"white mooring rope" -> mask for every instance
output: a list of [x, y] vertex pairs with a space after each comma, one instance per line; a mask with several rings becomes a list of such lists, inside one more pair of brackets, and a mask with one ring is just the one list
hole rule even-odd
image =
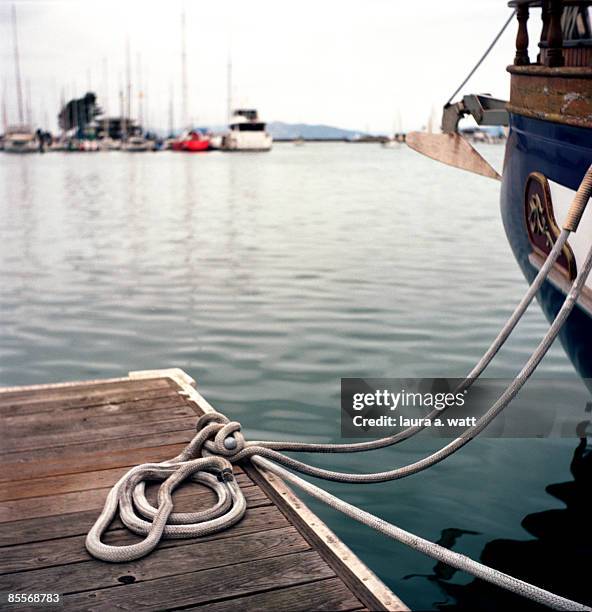
[[310, 495], [359, 522], [380, 532], [436, 560], [466, 572], [476, 577], [534, 601], [558, 610], [581, 611], [591, 611], [589, 607], [547, 591], [480, 563], [464, 555], [455, 552], [404, 530], [372, 514], [344, 501], [275, 464], [263, 458], [256, 456], [252, 460], [256, 464], [300, 488]]
[[[418, 433], [422, 428], [412, 427], [396, 435], [369, 442], [349, 444], [324, 444], [268, 441], [246, 442], [239, 422], [229, 421], [222, 413], [207, 413], [198, 419], [196, 436], [179, 455], [166, 462], [144, 464], [131, 469], [117, 482], [108, 495], [103, 510], [86, 538], [86, 547], [93, 556], [109, 562], [130, 561], [151, 553], [162, 537], [181, 538], [201, 536], [228, 528], [242, 518], [246, 510], [245, 499], [234, 478], [232, 464], [247, 458], [297, 486], [341, 512], [427, 555], [522, 596], [560, 610], [592, 610], [588, 607], [517, 579], [403, 530], [328, 493], [284, 469], [281, 465], [311, 476], [341, 482], [371, 483], [402, 478], [423, 470], [450, 456], [483, 431], [512, 400], [531, 376], [558, 335], [576, 304], [592, 268], [592, 251], [591, 247], [562, 306], [546, 334], [518, 375], [486, 413], [462, 435], [434, 453], [414, 463], [392, 470], [367, 474], [336, 472], [312, 466], [282, 454], [279, 450], [330, 453], [356, 452], [389, 446]], [[467, 388], [484, 370], [507, 339], [547, 277], [572, 232], [576, 230], [592, 191], [592, 166], [590, 166], [575, 196], [563, 229], [547, 259], [522, 300], [500, 333], [460, 387]], [[214, 506], [204, 511], [192, 513], [173, 513], [172, 491], [188, 477], [213, 489], [218, 498]], [[122, 521], [132, 532], [146, 536], [141, 542], [126, 546], [105, 545], [100, 539], [116, 515], [118, 509]], [[150, 480], [163, 480], [158, 496], [158, 508], [153, 507], [145, 497], [145, 483]]]

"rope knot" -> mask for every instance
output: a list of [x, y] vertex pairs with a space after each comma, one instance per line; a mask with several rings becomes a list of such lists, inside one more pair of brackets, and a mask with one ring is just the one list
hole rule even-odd
[[245, 447], [245, 440], [241, 430], [241, 424], [236, 421], [230, 421], [223, 415], [219, 413], [208, 413], [201, 416], [198, 420], [196, 426], [196, 430], [201, 433], [207, 431], [207, 436], [203, 443], [202, 454], [204, 449], [209, 454], [225, 457], [232, 457], [241, 452]]

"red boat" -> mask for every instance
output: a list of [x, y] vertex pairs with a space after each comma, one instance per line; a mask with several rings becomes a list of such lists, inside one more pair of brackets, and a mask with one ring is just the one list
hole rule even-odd
[[172, 143], [172, 150], [177, 151], [195, 152], [206, 151], [210, 149], [210, 137], [199, 132], [195, 131], [190, 131], [180, 136], [177, 140]]

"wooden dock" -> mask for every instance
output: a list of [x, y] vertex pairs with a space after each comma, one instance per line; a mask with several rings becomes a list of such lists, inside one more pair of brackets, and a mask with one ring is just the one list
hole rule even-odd
[[[156, 610], [184, 608], [216, 612], [227, 610], [407, 610], [404, 604], [276, 477], [248, 463], [237, 468], [237, 479], [245, 494], [249, 509], [241, 522], [226, 531], [200, 538], [164, 541], [145, 559], [112, 565], [93, 559], [84, 548], [85, 536], [100, 511], [109, 489], [128, 468], [140, 463], [165, 460], [177, 454], [194, 435], [196, 416], [213, 409], [195, 388], [194, 381], [179, 369], [131, 373], [120, 379], [0, 389], [0, 550], [0, 593], [58, 593], [66, 610]], [[214, 498], [212, 491], [194, 483], [181, 486], [175, 494], [175, 511], [196, 510], [211, 504]], [[117, 519], [106, 534], [106, 543], [121, 544], [137, 541]], [[155, 503], [154, 489], [147, 496]], [[19, 604], [14, 609], [27, 609], [27, 605]], [[0, 607], [12, 609], [3, 602]]]

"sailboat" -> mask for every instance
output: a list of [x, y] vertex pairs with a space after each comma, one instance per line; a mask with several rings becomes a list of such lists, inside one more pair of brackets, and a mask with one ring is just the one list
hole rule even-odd
[[16, 7], [12, 4], [12, 17], [14, 48], [15, 76], [16, 76], [16, 92], [18, 105], [19, 123], [11, 126], [7, 126], [4, 138], [4, 151], [10, 153], [30, 153], [39, 151], [39, 145], [31, 126], [25, 123], [23, 112], [23, 98], [19, 56], [17, 26]]
[[[127, 109], [125, 123], [125, 129], [123, 129], [121, 148], [122, 151], [131, 152], [145, 152], [152, 149], [152, 143], [144, 137], [142, 126], [131, 121], [131, 98], [132, 92], [130, 47], [129, 38], [126, 41], [126, 54], [127, 96], [126, 101]], [[138, 113], [141, 114], [142, 96], [140, 77], [140, 73], [138, 76]]]
[[10, 153], [34, 153], [39, 151], [39, 146], [35, 136], [27, 125], [17, 126], [12, 125], [8, 127], [4, 137], [4, 151]]
[[151, 150], [153, 144], [140, 134], [138, 135], [133, 135], [129, 137], [124, 146], [124, 150], [130, 152], [145, 152]]
[[[189, 152], [203, 152], [211, 149], [210, 134], [189, 127], [182, 134], [171, 143], [171, 148], [174, 151]], [[188, 86], [187, 69], [186, 36], [185, 12], [183, 11], [181, 15], [181, 42], [182, 46], [181, 53], [182, 98], [182, 119], [185, 125], [188, 125]]]
[[172, 151], [198, 152], [210, 150], [210, 137], [208, 134], [204, 134], [198, 130], [187, 130], [176, 139], [172, 144]]

